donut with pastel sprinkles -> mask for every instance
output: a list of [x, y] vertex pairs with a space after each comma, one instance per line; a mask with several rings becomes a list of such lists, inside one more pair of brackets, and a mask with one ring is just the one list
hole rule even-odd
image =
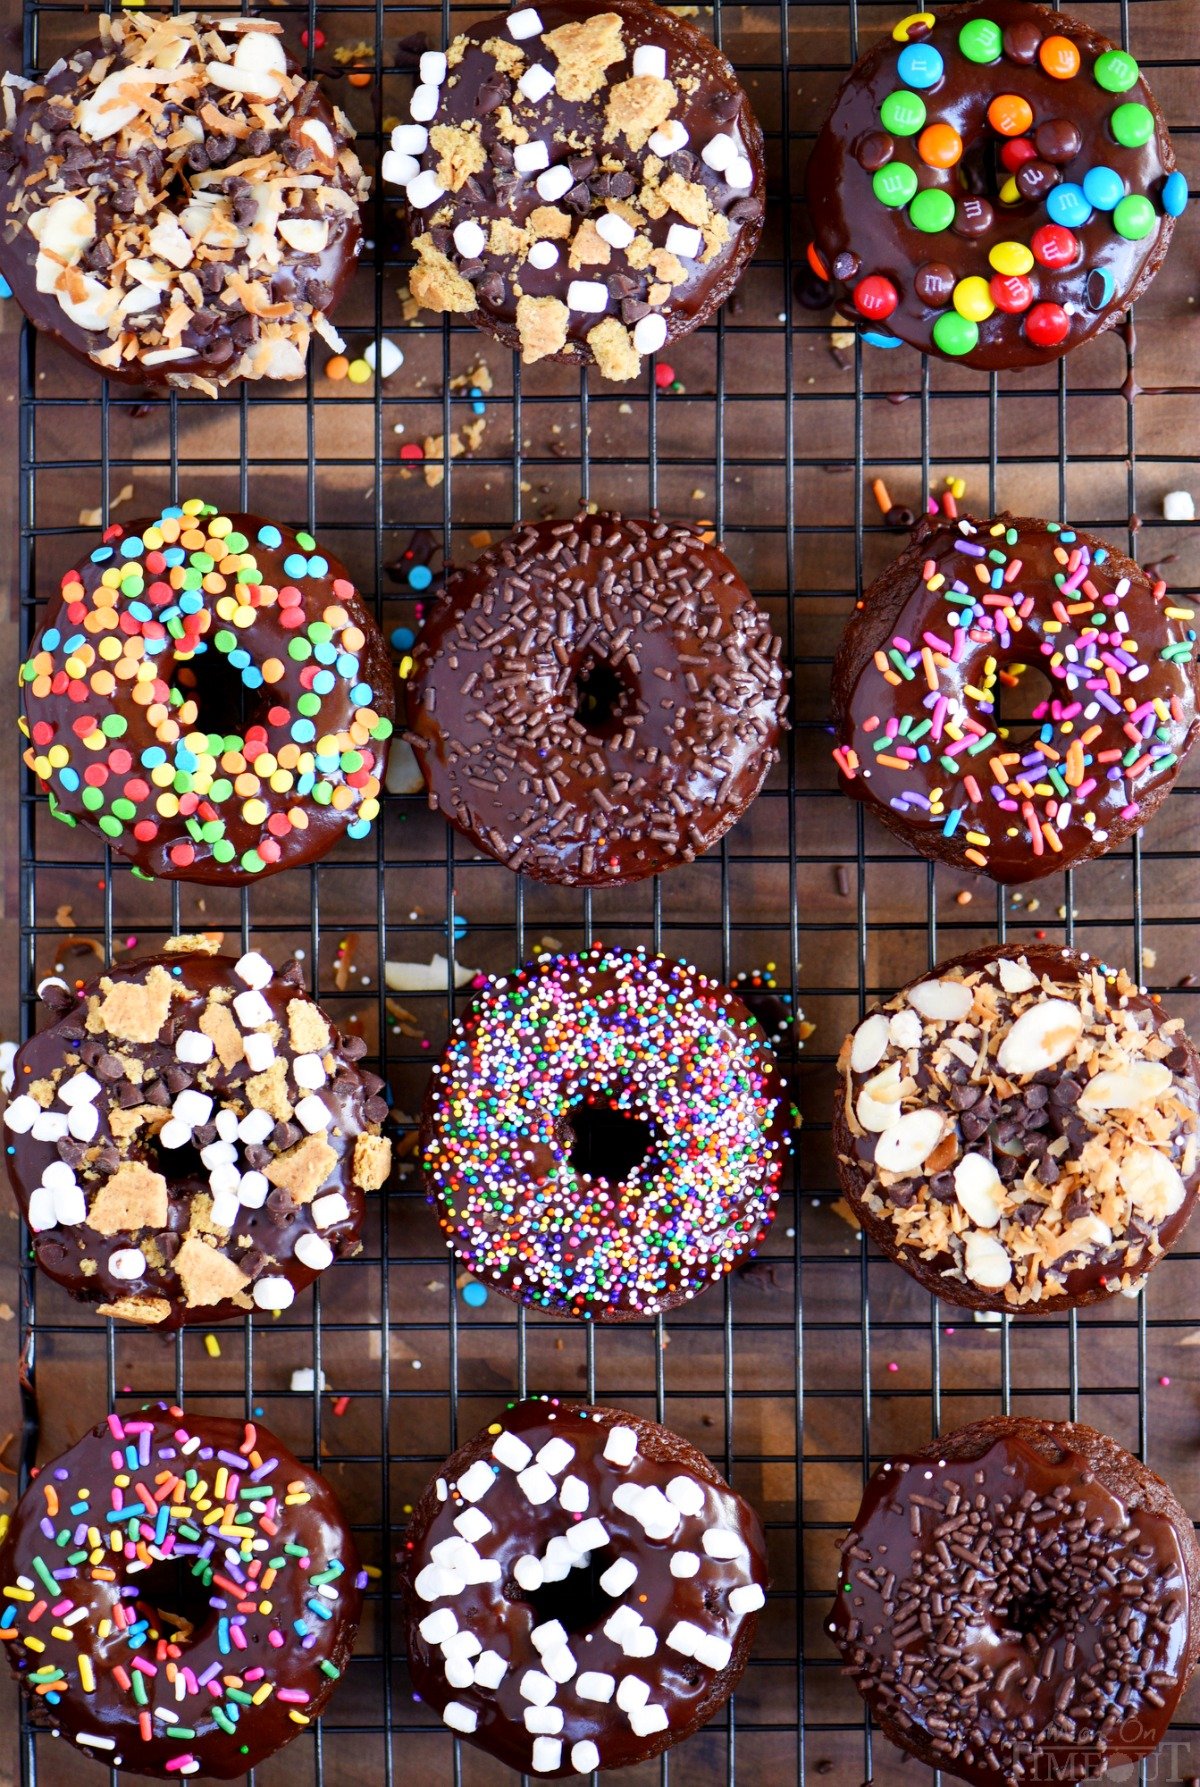
[[139, 1412], [109, 1415], [43, 1468], [21, 1497], [0, 1548], [0, 1639], [10, 1667], [28, 1697], [33, 1723], [71, 1745], [79, 1755], [131, 1774], [176, 1781], [189, 1777], [240, 1779], [290, 1741], [312, 1728], [349, 1665], [366, 1585], [349, 1525], [329, 1485], [260, 1424], [192, 1415], [162, 1402]]
[[688, 1301], [753, 1254], [775, 1214], [787, 1137], [785, 1086], [764, 1033], [737, 995], [692, 967], [643, 951], [597, 947], [579, 955], [547, 956], [486, 986], [454, 1030], [427, 1092], [419, 1136], [425, 1183], [449, 1246], [488, 1287], [523, 1303], [587, 1321], [620, 1322], [651, 1316]]
[[307, 533], [193, 500], [167, 507], [153, 520], [111, 526], [71, 567], [20, 671], [25, 763], [38, 779], [55, 819], [92, 828], [144, 876], [236, 885], [322, 856], [342, 837], [364, 839], [377, 815], [395, 708], [394, 678], [386, 646], [346, 571]]
[[687, 1439], [628, 1411], [539, 1397], [510, 1405], [446, 1461], [415, 1507], [404, 1547], [400, 1591], [407, 1618], [407, 1650], [414, 1691], [446, 1729], [533, 1778], [573, 1777], [638, 1765], [687, 1738], [720, 1711], [743, 1673], [766, 1597], [767, 1563], [759, 1517]]
[[[908, 548], [867, 591], [838, 645], [833, 672], [834, 757], [844, 790], [918, 853], [1009, 885], [1033, 881], [1115, 850], [1146, 823], [1165, 800], [1200, 729], [1195, 605], [1100, 539], [1066, 525], [1004, 515], [989, 520], [924, 518]], [[1030, 671], [1044, 680], [1047, 692], [1030, 691]]]
[[1026, 0], [997, 0], [993, 3], [911, 13], [860, 60], [839, 90], [810, 160], [807, 185], [813, 237], [810, 260], [873, 345], [891, 349], [903, 344], [984, 370], [1028, 367], [1052, 361], [1115, 325], [1156, 275], [1189, 196], [1164, 121], [1135, 58], [1080, 21]]

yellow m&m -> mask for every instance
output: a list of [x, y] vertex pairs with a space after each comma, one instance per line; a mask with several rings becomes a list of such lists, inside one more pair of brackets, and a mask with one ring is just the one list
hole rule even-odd
[[993, 314], [995, 307], [989, 289], [988, 282], [981, 277], [973, 276], [960, 280], [953, 291], [953, 305], [958, 314], [968, 320], [976, 323], [985, 320]]
[[993, 246], [989, 252], [989, 262], [993, 269], [1003, 276], [1022, 276], [1028, 273], [1034, 265], [1034, 257], [1031, 251], [1026, 245], [1016, 242], [1002, 242]]

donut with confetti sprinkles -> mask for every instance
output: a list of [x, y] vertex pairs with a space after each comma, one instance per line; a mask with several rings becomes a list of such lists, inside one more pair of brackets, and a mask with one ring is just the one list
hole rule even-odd
[[391, 1142], [379, 1132], [388, 1110], [380, 1079], [361, 1067], [363, 1038], [339, 1036], [324, 1011], [305, 994], [299, 964], [292, 960], [278, 973], [261, 953], [250, 949], [237, 960], [217, 954], [217, 938], [202, 935], [172, 937], [160, 954], [119, 964], [95, 982], [72, 989], [52, 978], [40, 990], [57, 1019], [24, 1043], [13, 1062], [14, 1090], [3, 1115], [7, 1165], [40, 1269], [101, 1314], [162, 1329], [284, 1310], [337, 1258], [357, 1254], [367, 1194], [383, 1186], [391, 1165]]
[[575, 1776], [639, 1764], [689, 1737], [722, 1708], [745, 1669], [768, 1583], [760, 1520], [703, 1455], [675, 1432], [625, 1411], [545, 1397], [513, 1404], [452, 1456], [423, 1494], [410, 1523], [402, 1566], [409, 1664], [415, 1691], [450, 1730], [517, 1769], [540, 1777]]
[[905, 552], [869, 589], [839, 643], [833, 670], [834, 755], [843, 788], [921, 855], [1010, 884], [1029, 882], [1114, 850], [1150, 819], [1165, 799], [1197, 735], [1197, 633], [1194, 607], [1103, 541], [1068, 526], [1004, 514], [992, 520], [924, 518]]
[[426, 1188], [452, 1251], [489, 1286], [519, 1302], [590, 1321], [619, 1322], [654, 1315], [689, 1300], [755, 1252], [775, 1213], [788, 1132], [784, 1085], [766, 1037], [738, 996], [692, 967], [643, 951], [595, 947], [582, 955], [548, 956], [487, 986], [455, 1028], [427, 1092], [419, 1137]]
[[314, 537], [246, 514], [228, 514], [197, 499], [166, 507], [155, 520], [113, 526], [62, 578], [60, 595], [20, 671], [26, 763], [40, 781], [56, 819], [96, 830], [144, 876], [240, 884], [322, 856], [342, 837], [364, 839], [377, 815], [395, 709], [394, 677], [385, 643], [344, 568], [320, 549]]
[[238, 1779], [315, 1723], [349, 1662], [366, 1584], [349, 1527], [329, 1485], [260, 1425], [229, 1419], [191, 1417], [161, 1402], [135, 1415], [112, 1414], [41, 1470], [20, 1500], [0, 1548], [0, 1639], [37, 1723], [109, 1767], [172, 1781], [186, 1775]]
[[807, 188], [814, 242], [810, 257], [873, 345], [896, 348], [901, 343], [987, 371], [1043, 365], [1118, 324], [1160, 268], [1189, 195], [1165, 123], [1135, 59], [1087, 25], [1028, 0], [997, 0], [993, 3], [911, 13], [860, 60], [840, 88], [809, 163]]

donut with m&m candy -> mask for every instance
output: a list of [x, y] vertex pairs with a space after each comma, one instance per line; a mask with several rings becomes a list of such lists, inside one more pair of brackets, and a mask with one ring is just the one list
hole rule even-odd
[[809, 163], [807, 189], [814, 240], [809, 259], [876, 346], [909, 345], [986, 370], [1027, 367], [1051, 361], [1114, 325], [1149, 285], [1163, 260], [1189, 194], [1161, 114], [1134, 58], [1085, 24], [1029, 0], [997, 0], [993, 3], [911, 13], [860, 60], [840, 88]]
[[347, 573], [309, 534], [195, 500], [167, 507], [153, 520], [111, 526], [63, 577], [59, 594], [20, 671], [26, 762], [47, 794], [52, 814], [67, 825], [89, 825], [146, 876], [233, 884], [319, 858], [342, 837], [364, 838], [377, 814], [395, 705], [394, 678], [386, 646]]
[[[834, 756], [844, 789], [921, 855], [1010, 884], [1025, 883], [1108, 853], [1145, 824], [1166, 798], [1199, 731], [1196, 611], [1113, 547], [1068, 526], [1002, 514], [992, 520], [923, 518], [908, 548], [866, 593], [838, 646], [833, 671]], [[1043, 697], [1028, 689], [1031, 675], [1048, 687]]]

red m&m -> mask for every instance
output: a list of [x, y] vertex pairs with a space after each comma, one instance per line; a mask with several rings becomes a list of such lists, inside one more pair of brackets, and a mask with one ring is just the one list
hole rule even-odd
[[1004, 276], [996, 275], [990, 280], [989, 289], [993, 302], [997, 308], [1009, 314], [1020, 314], [1029, 309], [1034, 297], [1034, 289], [1029, 279], [1018, 275]]
[[870, 275], [860, 281], [854, 289], [854, 301], [859, 312], [872, 320], [884, 320], [896, 310], [899, 303], [899, 294], [890, 280], [881, 275]]
[[1027, 137], [1022, 136], [1005, 141], [1000, 149], [1000, 160], [1008, 172], [1016, 173], [1024, 163], [1037, 157], [1037, 151], [1033, 142]]
[[1024, 327], [1029, 340], [1037, 347], [1053, 347], [1065, 340], [1070, 330], [1070, 320], [1065, 310], [1055, 303], [1043, 302], [1034, 306], [1026, 315]]
[[1038, 264], [1051, 269], [1059, 269], [1073, 264], [1081, 249], [1077, 238], [1072, 231], [1061, 225], [1048, 224], [1039, 228], [1033, 235], [1030, 246]]

